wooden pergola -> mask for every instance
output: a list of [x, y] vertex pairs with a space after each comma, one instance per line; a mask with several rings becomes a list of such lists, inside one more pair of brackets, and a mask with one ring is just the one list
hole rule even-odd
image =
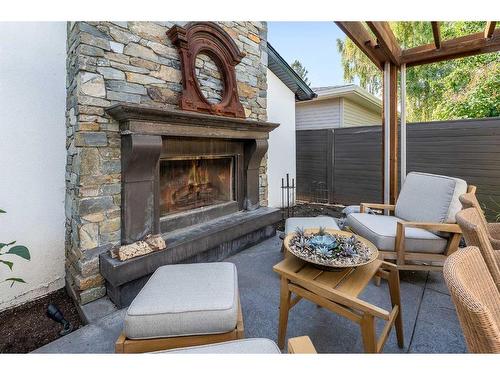
[[[360, 21], [349, 22], [335, 21], [339, 27], [383, 73], [383, 121], [382, 134], [383, 156], [383, 181], [384, 203], [395, 204], [398, 194], [398, 172], [400, 163], [401, 183], [406, 175], [406, 129], [405, 106], [406, 84], [406, 67], [410, 67], [469, 56], [500, 51], [500, 29], [495, 29], [496, 21], [488, 21], [484, 31], [448, 40], [442, 40], [440, 30], [440, 23], [436, 21], [431, 21], [434, 42], [429, 44], [407, 49], [402, 49], [396, 39], [390, 27], [388, 22]], [[398, 125], [398, 92], [397, 75], [399, 69], [401, 73], [401, 141], [399, 136]], [[401, 164], [398, 155], [398, 142], [401, 142]], [[369, 33], [368, 28], [374, 33]]]

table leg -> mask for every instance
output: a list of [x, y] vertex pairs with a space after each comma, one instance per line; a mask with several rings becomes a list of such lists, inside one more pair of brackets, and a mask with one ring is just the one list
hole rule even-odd
[[278, 329], [278, 347], [283, 350], [285, 343], [285, 339], [287, 327], [290, 304], [291, 293], [288, 288], [288, 280], [283, 276], [281, 277], [280, 298], [279, 326]]
[[391, 269], [388, 282], [392, 306], [398, 305], [399, 309], [398, 314], [395, 320], [395, 326], [398, 344], [400, 348], [404, 348], [404, 335], [403, 331], [402, 310], [400, 296], [400, 290], [399, 271], [396, 269]]
[[365, 313], [362, 318], [360, 323], [365, 353], [377, 353], [377, 343], [375, 327], [375, 321], [374, 316], [369, 314]]

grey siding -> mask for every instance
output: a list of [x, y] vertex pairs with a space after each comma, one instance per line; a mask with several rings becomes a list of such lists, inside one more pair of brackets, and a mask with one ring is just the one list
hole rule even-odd
[[307, 102], [303, 104], [296, 104], [296, 130], [306, 130], [321, 129], [336, 128], [340, 127], [340, 101], [337, 97], [333, 99]]
[[374, 111], [352, 101], [348, 99], [344, 98], [343, 101], [343, 109], [344, 127], [358, 126], [377, 125], [381, 125], [382, 123], [381, 111]]

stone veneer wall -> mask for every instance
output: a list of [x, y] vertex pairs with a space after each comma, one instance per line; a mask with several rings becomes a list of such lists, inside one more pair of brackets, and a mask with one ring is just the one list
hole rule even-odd
[[[99, 254], [120, 242], [121, 163], [120, 158], [120, 136], [118, 124], [105, 114], [104, 109], [116, 103], [144, 104], [161, 108], [176, 108], [181, 90], [180, 60], [177, 51], [166, 36], [166, 32], [175, 22], [76, 22], [68, 24], [67, 57], [67, 116], [66, 219], [66, 278], [68, 290], [80, 304], [84, 304], [106, 295], [104, 281], [99, 272]], [[267, 25], [263, 22], [219, 22], [246, 55], [236, 69], [240, 98], [248, 119], [266, 120], [266, 107]], [[261, 167], [260, 188], [261, 205], [267, 205], [267, 167], [265, 158]]]

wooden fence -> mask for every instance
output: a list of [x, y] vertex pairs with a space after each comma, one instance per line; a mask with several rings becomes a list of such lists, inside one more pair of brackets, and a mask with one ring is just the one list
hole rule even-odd
[[[328, 190], [325, 196], [330, 203], [357, 204], [362, 201], [382, 202], [382, 160], [381, 127], [375, 126], [366, 126], [323, 130], [297, 131], [297, 197], [302, 200], [315, 201], [313, 181], [324, 181]], [[418, 171], [459, 177], [478, 187], [477, 196], [485, 207], [493, 208], [498, 201], [500, 212], [500, 118], [465, 120], [407, 124], [407, 172]]]
[[318, 130], [296, 131], [296, 153], [297, 199], [302, 200], [320, 202], [331, 202], [333, 199], [333, 175], [334, 169], [331, 167], [333, 162], [332, 151], [333, 153], [333, 130], [330, 129]]

